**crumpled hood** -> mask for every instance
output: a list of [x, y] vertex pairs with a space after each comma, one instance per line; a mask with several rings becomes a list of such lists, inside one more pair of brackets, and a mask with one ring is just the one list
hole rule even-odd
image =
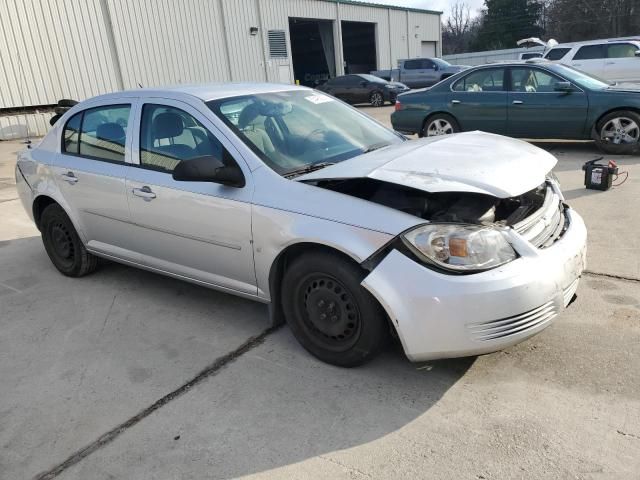
[[303, 182], [337, 179], [362, 178], [366, 177], [409, 187], [432, 193], [443, 192], [467, 192], [487, 194], [500, 198], [506, 198], [523, 194], [544, 182], [546, 174], [553, 168], [557, 161], [555, 157], [547, 152], [526, 142], [498, 135], [476, 131], [450, 135], [426, 138], [405, 142], [374, 151], [296, 178]]

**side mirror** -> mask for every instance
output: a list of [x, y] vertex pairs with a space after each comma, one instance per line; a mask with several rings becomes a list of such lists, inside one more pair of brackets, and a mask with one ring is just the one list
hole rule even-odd
[[640, 57], [640, 50], [636, 50], [634, 53], [635, 57]]
[[562, 81], [554, 84], [554, 91], [565, 92], [569, 92], [573, 90], [573, 86], [570, 82]]
[[177, 181], [198, 182], [211, 182], [233, 187], [240, 188], [245, 186], [245, 181], [244, 176], [241, 170], [237, 165], [227, 166], [219, 159], [213, 156], [204, 156], [186, 160], [180, 161], [173, 170], [172, 175], [173, 179]]
[[436, 71], [440, 70], [439, 69], [439, 66], [436, 64], [433, 65], [433, 70]]

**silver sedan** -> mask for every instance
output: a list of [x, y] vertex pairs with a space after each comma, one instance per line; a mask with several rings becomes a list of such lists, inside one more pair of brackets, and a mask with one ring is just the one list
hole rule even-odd
[[39, 144], [20, 152], [15, 173], [21, 200], [42, 234], [45, 249], [56, 268], [65, 275], [79, 277], [96, 270], [98, 256], [270, 304], [271, 322], [286, 321], [301, 344], [316, 357], [339, 366], [355, 366], [372, 358], [392, 336], [398, 338], [411, 361], [491, 352], [521, 341], [543, 330], [572, 301], [585, 261], [586, 229], [579, 215], [565, 204], [557, 183], [550, 174], [556, 158], [522, 141], [478, 132], [408, 141], [364, 114], [323, 93], [302, 87], [265, 84], [227, 84], [119, 92], [94, 98], [70, 107]]

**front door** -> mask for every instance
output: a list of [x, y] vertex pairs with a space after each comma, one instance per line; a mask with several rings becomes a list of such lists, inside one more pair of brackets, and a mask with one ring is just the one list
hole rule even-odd
[[457, 120], [463, 131], [480, 130], [495, 133], [505, 133], [506, 129], [507, 109], [507, 94], [505, 84], [505, 68], [485, 68], [474, 71], [452, 84], [452, 92], [450, 96], [449, 111]]
[[508, 100], [508, 129], [507, 134], [515, 137], [561, 139], [578, 139], [583, 137], [588, 108], [588, 97], [580, 88], [574, 86], [572, 92], [554, 91], [554, 85], [563, 79], [549, 72], [533, 67], [515, 67], [510, 69], [511, 75], [511, 87]]
[[129, 151], [126, 147], [130, 142], [133, 130], [133, 122], [129, 120], [132, 109], [131, 98], [126, 98], [120, 103], [90, 107], [74, 115], [65, 123], [60, 151], [55, 157], [52, 167], [56, 183], [67, 203], [69, 213], [90, 250], [136, 262], [141, 258], [130, 249], [131, 234], [130, 215], [125, 188], [125, 180]]
[[[150, 267], [221, 288], [252, 295], [257, 294], [253, 257], [251, 225], [251, 196], [252, 186], [250, 172], [237, 152], [207, 118], [204, 113], [185, 103], [162, 99], [150, 99], [141, 105], [139, 134], [133, 148], [135, 165], [130, 168], [126, 183], [134, 229], [135, 248], [143, 255], [143, 262]], [[202, 156], [213, 156], [225, 162], [236, 162], [245, 174], [246, 184], [242, 189], [209, 182], [189, 182], [177, 181], [172, 178], [172, 171], [178, 163]]]

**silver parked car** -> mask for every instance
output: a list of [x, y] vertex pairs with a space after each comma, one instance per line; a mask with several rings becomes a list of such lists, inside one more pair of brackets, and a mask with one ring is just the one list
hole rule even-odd
[[15, 173], [21, 201], [42, 233], [43, 244], [53, 264], [65, 275], [78, 277], [94, 271], [99, 256], [270, 304], [274, 323], [284, 317], [301, 344], [316, 357], [339, 366], [354, 366], [374, 357], [389, 336], [397, 335], [411, 360], [473, 355], [494, 351], [521, 341], [543, 330], [571, 301], [585, 262], [586, 229], [580, 216], [566, 205], [551, 171], [556, 162], [552, 155], [523, 141], [477, 132], [409, 141], [359, 111], [323, 93], [297, 86], [264, 84], [229, 84], [120, 92], [89, 99], [70, 108], [38, 145], [20, 152]]

